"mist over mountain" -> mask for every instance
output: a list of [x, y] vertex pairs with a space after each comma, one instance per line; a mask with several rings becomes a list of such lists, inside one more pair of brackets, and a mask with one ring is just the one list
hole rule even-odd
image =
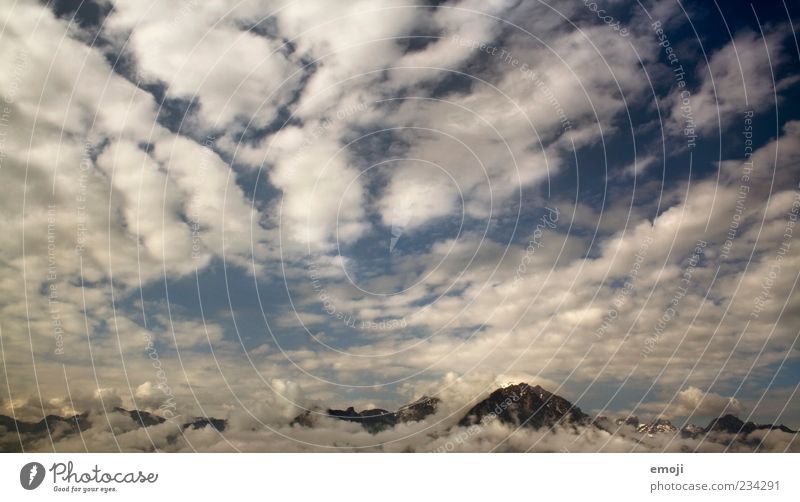
[[488, 420], [496, 419], [505, 424], [528, 427], [535, 429], [543, 427], [553, 427], [557, 425], [586, 425], [589, 421], [589, 416], [563, 398], [547, 391], [538, 385], [532, 387], [524, 383], [497, 389], [486, 399], [477, 404], [458, 422], [459, 426], [468, 426], [483, 423]]
[[[795, 431], [783, 425], [745, 423], [731, 414], [715, 418], [704, 429], [688, 423], [679, 429], [668, 420], [659, 418], [642, 423], [633, 415], [612, 420], [604, 416], [592, 418], [564, 398], [536, 385], [521, 383], [498, 388], [464, 412], [451, 413], [440, 398], [425, 396], [394, 411], [375, 408], [356, 411], [352, 406], [344, 410], [315, 408], [300, 413], [287, 424], [268, 424], [243, 430], [224, 418], [198, 417], [178, 423], [146, 411], [115, 408], [108, 413], [85, 413], [69, 417], [49, 416], [37, 422], [27, 422], [0, 415], [0, 450], [5, 451], [80, 451], [101, 438], [112, 436], [121, 451], [229, 451], [272, 451], [296, 444], [292, 451], [426, 451], [431, 452], [468, 451], [530, 451], [537, 452], [572, 451], [800, 451], [800, 442]], [[321, 443], [304, 444], [311, 438]]]

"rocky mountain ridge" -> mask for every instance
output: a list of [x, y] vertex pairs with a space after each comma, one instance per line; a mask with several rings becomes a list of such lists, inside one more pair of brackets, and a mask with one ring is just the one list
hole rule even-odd
[[372, 433], [376, 433], [393, 427], [400, 423], [406, 423], [419, 421], [434, 413], [441, 401], [435, 397], [424, 396], [412, 403], [401, 407], [396, 411], [392, 412], [378, 408], [356, 411], [353, 407], [349, 407], [345, 410], [329, 409], [323, 412], [319, 409], [306, 410], [293, 420], [291, 424], [306, 427], [311, 427], [315, 426], [319, 417], [323, 416], [361, 424], [366, 430]]
[[636, 415], [623, 418], [618, 418], [615, 422], [618, 427], [629, 426], [634, 428], [637, 432], [651, 435], [655, 434], [680, 432], [685, 437], [697, 437], [704, 434], [715, 433], [722, 433], [746, 435], [759, 430], [778, 430], [788, 433], [798, 433], [783, 424], [778, 425], [768, 424], [758, 425], [751, 421], [745, 422], [730, 413], [711, 420], [705, 428], [689, 423], [679, 429], [668, 420], [659, 418], [647, 423], [641, 423]]
[[[776, 430], [793, 434], [798, 432], [784, 425], [759, 425], [749, 421], [745, 422], [731, 414], [713, 419], [705, 428], [689, 424], [679, 429], [668, 420], [660, 418], [642, 424], [636, 416], [620, 418], [613, 422], [604, 416], [593, 419], [569, 401], [538, 386], [520, 383], [499, 388], [470, 408], [456, 424], [461, 427], [481, 426], [495, 420], [510, 426], [537, 429], [560, 427], [594, 427], [613, 433], [624, 427], [652, 437], [657, 434], [680, 434], [684, 437], [696, 438], [702, 435], [724, 433], [746, 438], [748, 434], [761, 430]], [[436, 413], [441, 403], [441, 398], [425, 396], [394, 411], [378, 409], [355, 410], [352, 406], [343, 410], [314, 408], [297, 415], [291, 423], [293, 427], [317, 427], [322, 417], [357, 423], [373, 435], [401, 424], [419, 422]], [[61, 434], [74, 434], [88, 429], [94, 425], [88, 412], [66, 417], [50, 415], [36, 422], [25, 422], [0, 414], [0, 433], [25, 435], [31, 438], [43, 438], [57, 430]], [[139, 427], [150, 427], [162, 424], [167, 421], [164, 417], [146, 411], [115, 408], [111, 412], [127, 416]], [[209, 427], [223, 433], [228, 425], [227, 420], [210, 417], [197, 417], [180, 425], [180, 431], [201, 429]]]
[[[7, 434], [29, 434], [35, 436], [45, 436], [59, 429], [62, 434], [78, 433], [89, 429], [94, 425], [90, 419], [88, 411], [80, 414], [66, 417], [50, 415], [36, 422], [29, 422], [15, 419], [4, 415], [0, 415], [0, 428], [4, 428]], [[139, 427], [149, 427], [161, 424], [168, 420], [163, 417], [146, 411], [136, 410], [127, 410], [116, 406], [110, 413], [128, 416]], [[188, 428], [199, 429], [210, 426], [219, 431], [224, 431], [227, 424], [227, 420], [203, 417], [196, 417], [191, 421], [180, 425], [182, 431]]]
[[546, 390], [539, 386], [531, 386], [525, 383], [521, 383], [500, 388], [491, 393], [488, 397], [472, 407], [458, 423], [459, 427], [486, 423], [487, 420], [497, 420], [502, 423], [520, 427], [526, 427], [537, 429], [544, 427], [552, 427], [559, 424], [580, 425], [588, 425], [591, 418], [567, 400]]

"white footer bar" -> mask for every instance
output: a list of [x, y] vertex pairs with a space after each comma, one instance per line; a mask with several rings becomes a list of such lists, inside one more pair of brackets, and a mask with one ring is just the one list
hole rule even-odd
[[799, 454], [369, 454], [114, 454], [0, 454], [0, 483], [4, 500], [97, 499], [120, 501], [164, 500], [187, 496], [204, 500], [302, 500], [347, 501], [370, 496], [382, 501], [435, 500], [538, 500], [551, 497], [567, 500], [589, 497], [618, 501], [651, 499], [656, 500], [800, 500]]

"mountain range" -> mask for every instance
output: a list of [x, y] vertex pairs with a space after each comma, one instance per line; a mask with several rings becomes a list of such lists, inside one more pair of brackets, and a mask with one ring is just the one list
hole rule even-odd
[[[713, 419], [705, 428], [689, 424], [679, 429], [668, 420], [660, 418], [642, 424], [635, 415], [613, 421], [605, 417], [592, 418], [567, 400], [538, 386], [520, 383], [499, 388], [470, 408], [456, 424], [462, 427], [474, 427], [496, 420], [506, 425], [536, 429], [562, 427], [595, 427], [615, 434], [625, 427], [649, 436], [657, 434], [675, 434], [695, 438], [704, 434], [717, 433], [735, 434], [743, 437], [757, 430], [778, 430], [788, 433], [798, 433], [784, 425], [758, 425], [729, 414]], [[420, 421], [436, 413], [441, 403], [441, 398], [425, 396], [394, 411], [375, 408], [359, 411], [350, 406], [344, 410], [312, 408], [296, 416], [291, 423], [292, 427], [318, 427], [321, 417], [326, 417], [360, 424], [366, 431], [375, 434], [402, 424]], [[57, 429], [60, 434], [72, 434], [84, 431], [93, 426], [88, 411], [81, 414], [65, 417], [49, 415], [37, 422], [25, 422], [0, 414], [0, 427], [5, 429], [5, 434], [24, 435], [31, 439], [43, 438]], [[127, 416], [139, 427], [150, 427], [166, 422], [165, 418], [146, 411], [117, 408], [111, 412]], [[222, 433], [228, 425], [227, 420], [210, 417], [197, 417], [180, 425], [180, 432], [189, 429], [196, 430], [210, 427]]]
[[405, 423], [419, 421], [434, 413], [441, 402], [439, 398], [424, 396], [414, 402], [404, 406], [393, 412], [378, 408], [365, 410], [358, 412], [352, 406], [344, 410], [329, 409], [324, 411], [318, 408], [307, 410], [296, 417], [292, 423], [304, 427], [313, 427], [317, 422], [318, 417], [325, 416], [342, 420], [359, 423], [369, 432], [376, 433], [393, 427], [400, 423]]

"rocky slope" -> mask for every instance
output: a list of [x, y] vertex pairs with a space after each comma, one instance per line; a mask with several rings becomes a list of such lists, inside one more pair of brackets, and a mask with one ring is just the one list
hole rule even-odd
[[544, 427], [552, 427], [558, 424], [587, 425], [590, 421], [590, 417], [564, 398], [549, 392], [539, 386], [531, 386], [525, 383], [520, 383], [495, 390], [490, 396], [472, 407], [457, 425], [468, 426], [481, 423], [496, 419], [503, 423], [515, 426], [522, 426], [537, 429]]
[[729, 414], [712, 420], [704, 430], [705, 433], [714, 432], [722, 432], [734, 434], [742, 434], [746, 435], [758, 430], [780, 430], [789, 433], [798, 433], [782, 424], [778, 425], [769, 424], [759, 425], [749, 421], [745, 422], [733, 415]]
[[308, 410], [297, 416], [292, 423], [300, 426], [309, 427], [316, 425], [316, 419], [320, 416], [326, 416], [341, 420], [359, 423], [370, 433], [376, 433], [393, 427], [400, 423], [405, 423], [419, 421], [436, 412], [440, 399], [433, 397], [424, 396], [418, 400], [393, 412], [382, 409], [370, 409], [357, 412], [352, 406], [344, 410], [329, 409], [325, 412], [314, 410]]
[[[4, 437], [13, 436], [17, 438], [13, 441], [5, 441], [4, 444], [18, 448], [20, 441], [25, 444], [50, 437], [60, 437], [67, 436], [88, 430], [94, 425], [90, 419], [89, 412], [67, 417], [49, 415], [37, 422], [28, 422], [19, 420], [0, 414], [0, 436]], [[167, 421], [164, 417], [146, 411], [131, 410], [115, 407], [110, 413], [128, 416], [139, 428], [160, 425]], [[180, 425], [180, 431], [190, 428], [195, 430], [210, 426], [219, 431], [224, 431], [227, 424], [227, 420], [203, 417], [196, 417], [192, 421]], [[0, 451], [4, 451], [4, 448], [0, 447]], [[174, 434], [176, 438], [178, 433]]]
[[639, 424], [637, 427], [637, 432], [646, 434], [669, 433], [675, 433], [679, 430], [668, 420], [659, 418], [652, 421], [652, 422], [644, 424]]

